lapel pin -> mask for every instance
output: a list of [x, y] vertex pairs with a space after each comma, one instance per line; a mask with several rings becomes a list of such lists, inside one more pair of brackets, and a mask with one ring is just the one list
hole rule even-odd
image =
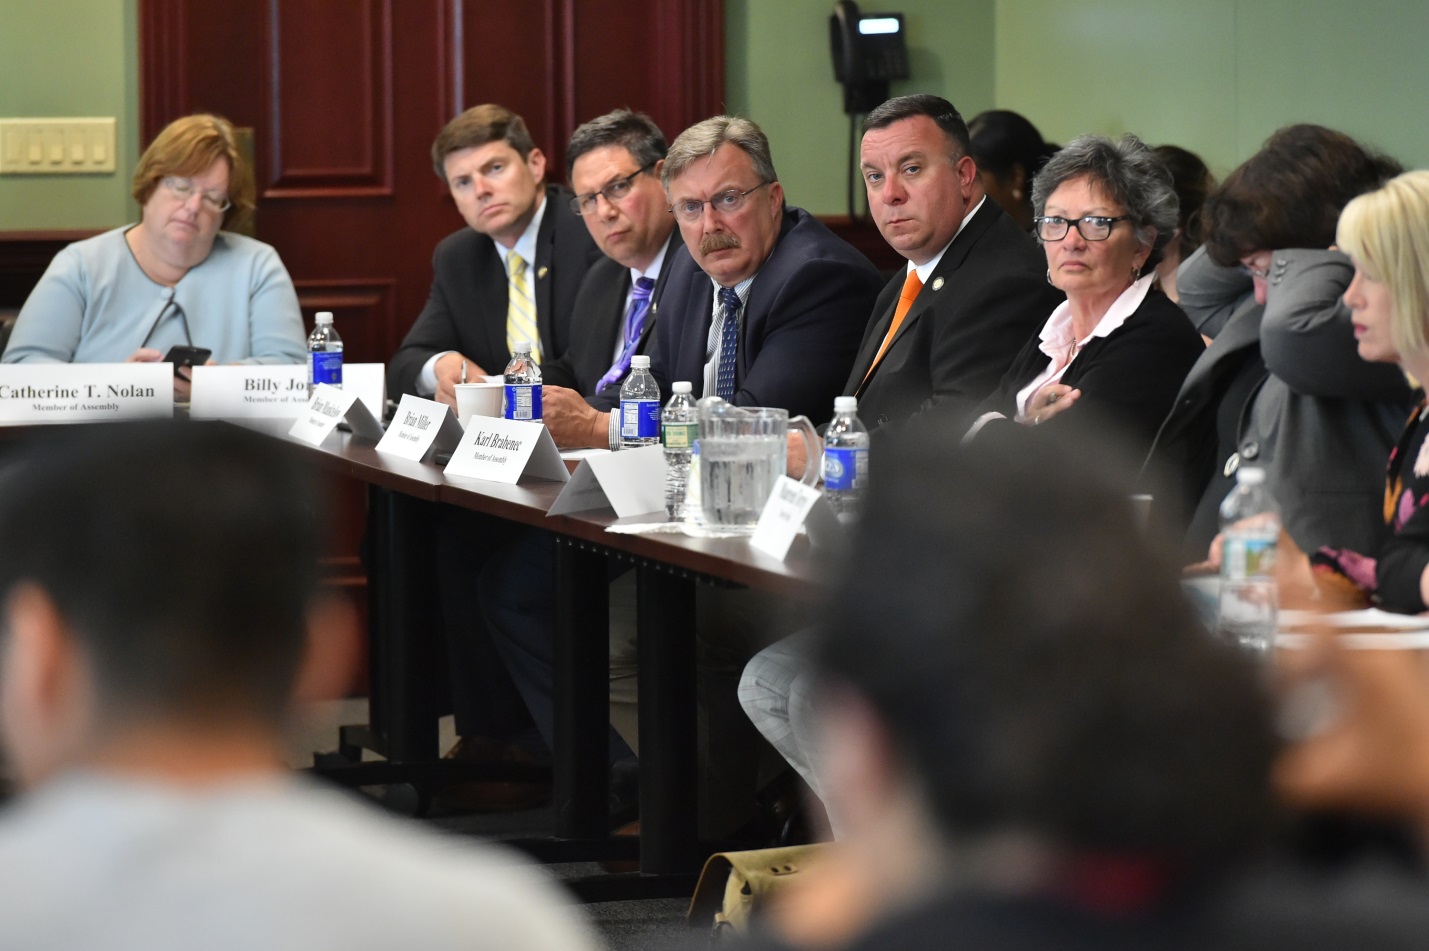
[[537, 275], [538, 279], [544, 279], [547, 275], [549, 271], [549, 267], [543, 266], [538, 270]]
[[944, 278], [940, 276], [933, 280], [931, 286], [934, 291], [940, 290], [944, 283]]

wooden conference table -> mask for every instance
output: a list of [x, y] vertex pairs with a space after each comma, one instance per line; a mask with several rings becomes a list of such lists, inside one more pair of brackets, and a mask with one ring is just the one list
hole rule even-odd
[[[284, 436], [287, 426], [257, 426], [279, 437], [317, 468], [366, 483], [369, 493], [371, 685], [370, 724], [345, 728], [339, 755], [319, 759], [317, 770], [349, 785], [411, 783], [420, 796], [442, 769], [437, 736], [443, 666], [438, 631], [435, 559], [427, 529], [444, 503], [555, 533], [557, 541], [557, 632], [555, 673], [554, 836], [515, 843], [547, 861], [577, 861], [630, 856], [632, 842], [610, 838], [607, 813], [608, 763], [608, 583], [610, 558], [632, 564], [637, 574], [641, 831], [638, 847], [641, 871], [632, 876], [602, 876], [570, 882], [579, 896], [590, 901], [688, 894], [705, 855], [698, 840], [695, 642], [695, 589], [700, 584], [748, 587], [804, 600], [820, 593], [818, 557], [801, 538], [783, 563], [752, 549], [745, 538], [700, 539], [679, 535], [632, 535], [605, 532], [616, 519], [610, 509], [555, 517], [545, 515], [563, 485], [538, 480], [512, 485], [445, 475], [440, 467], [377, 453], [372, 444], [338, 431], [318, 449]], [[360, 763], [362, 746], [385, 755], [386, 763]]]

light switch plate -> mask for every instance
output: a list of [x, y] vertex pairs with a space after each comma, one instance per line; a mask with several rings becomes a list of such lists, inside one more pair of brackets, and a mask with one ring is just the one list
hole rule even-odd
[[111, 174], [115, 172], [116, 120], [112, 117], [98, 118], [0, 118], [0, 174]]

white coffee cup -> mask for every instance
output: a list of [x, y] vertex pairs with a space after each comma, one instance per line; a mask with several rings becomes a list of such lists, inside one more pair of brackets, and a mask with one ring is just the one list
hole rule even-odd
[[466, 383], [454, 385], [456, 399], [458, 420], [464, 429], [472, 416], [500, 417], [502, 412], [503, 383]]

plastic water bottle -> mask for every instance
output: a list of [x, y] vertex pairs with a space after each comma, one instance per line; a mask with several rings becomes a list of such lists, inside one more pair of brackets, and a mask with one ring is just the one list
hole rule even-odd
[[310, 399], [318, 383], [342, 387], [343, 343], [333, 326], [333, 314], [329, 312], [318, 312], [315, 318], [315, 327], [307, 339], [308, 361], [308, 391]]
[[642, 354], [631, 357], [631, 370], [620, 390], [621, 436], [621, 448], [636, 448], [659, 443], [661, 438], [661, 412], [659, 387], [649, 370], [650, 358]]
[[867, 484], [869, 433], [857, 416], [857, 399], [851, 396], [835, 397], [834, 409], [835, 415], [825, 431], [822, 470], [825, 497], [841, 520], [853, 519], [858, 513]]
[[698, 416], [690, 382], [680, 381], [672, 384], [672, 395], [661, 414], [661, 439], [666, 467], [665, 498], [668, 517], [674, 522], [685, 518], [687, 488], [691, 466], [692, 450], [698, 440], [699, 430]]
[[509, 420], [538, 421], [542, 419], [542, 379], [539, 367], [531, 358], [531, 344], [527, 342], [516, 343], [511, 360], [504, 370], [503, 417]]
[[1237, 483], [1220, 507], [1223, 547], [1218, 627], [1221, 635], [1247, 649], [1263, 652], [1271, 646], [1277, 622], [1277, 591], [1274, 578], [1274, 567], [1280, 524], [1278, 511], [1265, 486], [1265, 469], [1243, 466], [1237, 472]]

